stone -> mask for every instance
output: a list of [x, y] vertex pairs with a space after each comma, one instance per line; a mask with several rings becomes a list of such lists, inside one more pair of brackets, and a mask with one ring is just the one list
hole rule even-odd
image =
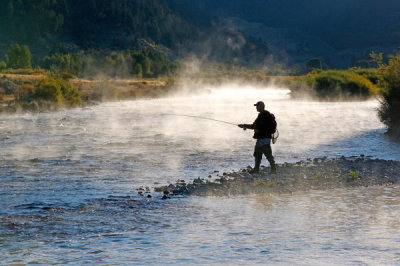
[[[237, 170], [222, 176], [215, 180], [205, 180], [199, 177], [195, 179], [187, 185], [180, 183], [176, 186], [162, 190], [170, 193], [163, 195], [182, 195], [186, 194], [203, 195], [224, 195], [237, 194], [260, 193], [290, 193], [298, 191], [306, 191], [310, 189], [333, 189], [337, 187], [350, 186], [366, 186], [388, 184], [398, 182], [400, 169], [400, 162], [374, 159], [367, 159], [360, 157], [353, 158], [349, 157], [329, 159], [326, 157], [312, 159], [311, 162], [302, 161], [295, 163], [284, 163], [279, 165], [278, 175], [270, 176], [264, 169], [258, 176], [252, 176], [244, 169]], [[349, 178], [349, 171], [356, 169], [360, 171], [358, 179]], [[252, 186], [256, 182], [265, 185], [259, 186]], [[160, 188], [155, 188], [155, 191], [160, 191]], [[318, 164], [311, 163], [318, 161]]]

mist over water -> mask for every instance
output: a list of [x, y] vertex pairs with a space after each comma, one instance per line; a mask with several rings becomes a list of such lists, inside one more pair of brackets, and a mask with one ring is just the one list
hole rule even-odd
[[[187, 197], [164, 201], [138, 197], [136, 189], [141, 186], [153, 187], [155, 183], [165, 184], [173, 183], [178, 179], [217, 177], [215, 171], [237, 170], [253, 163], [253, 149], [252, 130], [244, 131], [234, 125], [179, 115], [199, 116], [234, 123], [252, 123], [257, 115], [254, 103], [263, 99], [268, 110], [276, 115], [280, 136], [278, 142], [272, 146], [276, 161], [280, 163], [324, 156], [330, 157], [363, 155], [377, 158], [400, 160], [400, 147], [387, 139], [383, 134], [385, 130], [376, 115], [377, 101], [328, 103], [324, 102], [291, 100], [287, 89], [229, 85], [208, 87], [194, 95], [180, 92], [168, 98], [104, 103], [97, 106], [50, 113], [9, 115], [0, 117], [0, 175], [2, 183], [0, 190], [0, 259], [6, 262], [77, 263], [90, 262], [123, 263], [132, 262], [161, 264], [166, 263], [262, 263], [268, 260], [272, 263], [312, 263], [318, 261], [352, 263], [388, 263], [399, 262], [399, 224], [395, 217], [400, 215], [397, 188], [379, 188], [312, 192], [307, 194], [289, 195], [240, 196], [224, 198], [204, 197]], [[385, 259], [377, 255], [383, 250], [389, 255]], [[264, 157], [262, 164], [268, 165]]]

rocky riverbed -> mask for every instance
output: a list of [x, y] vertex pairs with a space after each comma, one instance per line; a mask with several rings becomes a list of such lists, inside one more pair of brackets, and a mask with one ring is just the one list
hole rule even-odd
[[[294, 163], [288, 163], [278, 164], [277, 169], [277, 174], [269, 174], [269, 167], [262, 168], [259, 174], [249, 174], [250, 167], [236, 171], [217, 174], [217, 178], [213, 179], [211, 174], [205, 178], [198, 178], [189, 183], [179, 179], [176, 184], [155, 187], [155, 192], [161, 193], [162, 198], [165, 199], [179, 195], [225, 195], [259, 193], [289, 193], [297, 191], [320, 190], [342, 187], [357, 186], [367, 186], [391, 184], [399, 182], [400, 176], [400, 161], [376, 159], [369, 158], [362, 155], [358, 157], [344, 157], [329, 159], [325, 157], [321, 158], [308, 159]], [[139, 194], [144, 195], [144, 188], [139, 188]], [[146, 196], [151, 197], [148, 190]]]

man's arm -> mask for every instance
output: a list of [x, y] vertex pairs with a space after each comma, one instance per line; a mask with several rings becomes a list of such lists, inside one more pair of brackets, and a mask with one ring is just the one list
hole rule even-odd
[[238, 125], [239, 127], [245, 129], [243, 130], [248, 129], [252, 129], [254, 130], [258, 125], [260, 120], [259, 119], [260, 115], [258, 115], [256, 120], [252, 123], [254, 124], [240, 124]]
[[240, 128], [247, 129], [254, 129], [255, 128], [254, 124], [240, 124], [238, 125]]

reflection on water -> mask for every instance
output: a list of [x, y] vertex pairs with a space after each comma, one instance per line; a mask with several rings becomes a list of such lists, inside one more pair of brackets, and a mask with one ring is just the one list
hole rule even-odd
[[251, 133], [229, 125], [212, 121], [166, 115], [179, 114], [202, 116], [234, 123], [250, 123], [257, 116], [252, 103], [264, 99], [268, 108], [276, 115], [281, 136], [278, 142], [273, 148], [278, 162], [293, 161], [310, 157], [364, 155], [387, 159], [400, 159], [400, 147], [387, 140], [383, 135], [384, 130], [376, 115], [377, 102], [330, 103], [290, 101], [285, 90], [275, 90], [222, 88], [206, 94], [161, 99], [108, 103], [93, 107], [52, 113], [14, 115], [0, 117], [0, 221], [0, 260], [4, 263], [70, 263], [74, 264], [95, 263], [151, 263], [156, 264], [175, 263], [280, 264], [400, 264], [400, 215], [398, 187], [381, 187], [318, 191], [285, 195], [278, 194], [228, 197], [184, 197], [166, 201], [138, 196], [135, 188], [141, 186], [153, 186], [155, 182], [164, 184], [179, 179], [192, 179], [198, 176], [206, 177], [215, 170], [237, 169], [252, 163], [252, 146]]

